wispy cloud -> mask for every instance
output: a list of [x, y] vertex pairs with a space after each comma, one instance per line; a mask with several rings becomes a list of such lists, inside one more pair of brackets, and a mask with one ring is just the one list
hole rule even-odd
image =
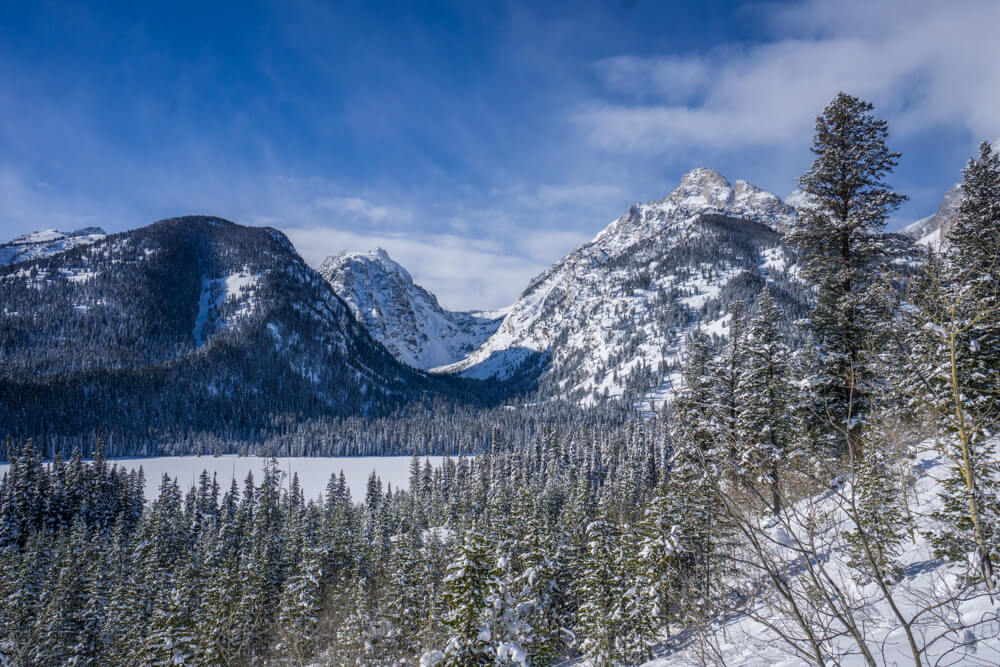
[[411, 209], [376, 204], [364, 198], [354, 197], [335, 196], [333, 197], [322, 197], [312, 201], [312, 206], [318, 210], [354, 219], [358, 219], [376, 224], [390, 222], [401, 224], [410, 222], [414, 216]]
[[986, 45], [996, 43], [1000, 21], [1000, 3], [989, 1], [930, 2], [914, 1], [811, 0], [793, 5], [774, 5], [770, 18], [773, 40], [748, 46], [725, 46], [696, 55], [644, 57], [626, 56], [599, 61], [595, 67], [607, 94], [575, 109], [571, 118], [591, 145], [605, 151], [652, 155], [691, 147], [735, 150], [765, 146], [798, 146], [808, 138], [815, 114], [840, 89], [875, 101], [881, 113], [891, 119], [894, 131], [903, 134], [927, 131], [937, 126], [961, 127], [978, 136], [994, 136], [1000, 123], [1000, 59], [991, 56]]

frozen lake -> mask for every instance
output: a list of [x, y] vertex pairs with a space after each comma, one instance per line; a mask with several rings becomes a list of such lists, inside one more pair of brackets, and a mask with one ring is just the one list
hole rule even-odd
[[[354, 501], [364, 500], [367, 479], [373, 470], [381, 479], [384, 485], [391, 484], [393, 489], [408, 488], [410, 457], [281, 457], [277, 458], [279, 469], [284, 472], [282, 486], [286, 489], [294, 472], [298, 474], [300, 484], [307, 500], [324, 493], [331, 474], [338, 474], [343, 471]], [[265, 463], [271, 459], [262, 457], [218, 456], [186, 456], [108, 459], [110, 463], [130, 470], [142, 467], [145, 474], [145, 497], [148, 502], [157, 496], [163, 473], [177, 479], [182, 491], [186, 491], [204, 470], [216, 475], [223, 492], [228, 490], [232, 479], [236, 479], [242, 490], [242, 483], [249, 471], [253, 471], [255, 482], [259, 483]], [[422, 463], [428, 459], [434, 467], [439, 466], [444, 456], [427, 456], [420, 459]], [[8, 470], [9, 464], [0, 464], [0, 477]]]

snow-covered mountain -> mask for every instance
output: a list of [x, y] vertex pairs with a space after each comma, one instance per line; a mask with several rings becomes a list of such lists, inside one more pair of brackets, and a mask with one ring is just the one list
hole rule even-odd
[[962, 183], [956, 183], [944, 195], [937, 211], [932, 215], [917, 221], [903, 228], [900, 232], [916, 241], [917, 243], [937, 249], [946, 239], [955, 221], [962, 194]]
[[433, 395], [455, 395], [456, 383], [446, 378], [432, 377], [401, 364], [369, 335], [326, 281], [303, 261], [285, 236], [273, 228], [244, 227], [215, 217], [192, 216], [167, 220], [45, 257], [0, 267], [0, 428], [15, 433], [19, 427], [74, 436], [97, 429], [131, 438], [151, 427], [162, 435], [200, 431], [250, 439], [278, 428], [281, 419], [376, 413]]
[[788, 276], [789, 252], [782, 244], [780, 233], [797, 214], [778, 197], [741, 180], [732, 184], [715, 171], [699, 167], [684, 176], [679, 187], [661, 201], [631, 206], [627, 213], [598, 234], [592, 242], [579, 246], [535, 279], [513, 305], [497, 332], [464, 360], [434, 370], [479, 378], [507, 378], [521, 373], [538, 372], [541, 389], [589, 403], [605, 395], [666, 395], [687, 336], [698, 327], [713, 334], [726, 335], [729, 321], [728, 306], [733, 301], [750, 302], [769, 279], [790, 312], [800, 303], [797, 289]]
[[88, 245], [105, 238], [106, 234], [104, 230], [98, 227], [87, 227], [71, 232], [61, 232], [54, 229], [45, 230], [19, 236], [4, 244], [0, 244], [0, 266], [43, 258], [84, 245]]
[[462, 359], [476, 349], [498, 329], [502, 318], [482, 313], [453, 312], [443, 309], [434, 295], [415, 283], [409, 273], [380, 247], [366, 253], [344, 252], [327, 258], [317, 270], [347, 304], [359, 322], [400, 361], [414, 367], [424, 369], [450, 364]]
[[[947, 190], [936, 212], [903, 228], [900, 232], [922, 245], [937, 249], [947, 242], [947, 238], [955, 222], [962, 195], [962, 183], [956, 183]], [[994, 151], [1000, 151], [1000, 138], [991, 144]]]

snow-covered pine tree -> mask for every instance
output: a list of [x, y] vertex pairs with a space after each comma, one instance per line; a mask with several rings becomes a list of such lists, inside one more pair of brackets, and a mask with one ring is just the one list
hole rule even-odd
[[110, 535], [95, 535], [92, 547], [91, 556], [85, 564], [84, 583], [84, 607], [82, 613], [82, 623], [72, 650], [72, 657], [68, 664], [73, 665], [101, 665], [110, 663], [110, 643], [111, 638], [107, 622], [111, 581], [113, 572], [108, 556], [111, 552], [109, 548]]
[[55, 548], [58, 554], [43, 588], [33, 633], [35, 640], [30, 650], [28, 664], [66, 664], [75, 659], [74, 648], [84, 625], [83, 615], [86, 605], [86, 584], [84, 576], [84, 565], [89, 560], [87, 531], [79, 515], [70, 529], [62, 533], [57, 539]]
[[51, 571], [52, 545], [52, 533], [37, 531], [30, 535], [23, 550], [19, 551], [11, 549], [0, 552], [0, 583], [0, 654], [4, 655], [11, 664], [28, 664], [30, 652], [36, 640], [33, 630], [47, 576]]
[[666, 498], [664, 503], [675, 524], [669, 529], [677, 543], [676, 564], [681, 592], [677, 596], [679, 611], [686, 622], [701, 622], [713, 602], [713, 592], [723, 572], [720, 554], [727, 538], [724, 526], [717, 511], [716, 493], [724, 489], [723, 463], [730, 452], [732, 444], [725, 441], [724, 433], [719, 427], [716, 393], [719, 377], [708, 338], [700, 334], [691, 343], [682, 370], [684, 385], [675, 398], [670, 417], [671, 454], [667, 466]]
[[652, 623], [659, 631], [669, 634], [672, 623], [677, 622], [678, 594], [681, 589], [681, 578], [678, 537], [681, 526], [676, 522], [674, 488], [664, 479], [645, 508], [641, 525], [639, 557], [648, 591], [649, 608], [648, 613]]
[[994, 566], [1000, 554], [1000, 468], [993, 436], [1000, 424], [1000, 223], [1000, 156], [984, 141], [977, 159], [970, 160], [964, 171], [962, 197], [945, 257], [931, 256], [912, 290], [910, 302], [903, 311], [905, 339], [899, 345], [904, 354], [898, 383], [908, 400], [905, 407], [922, 413], [937, 430], [939, 451], [952, 462], [951, 475], [943, 483], [941, 529], [930, 536], [939, 556], [963, 563], [973, 553], [980, 575], [992, 588], [996, 587]]
[[581, 636], [580, 649], [595, 667], [612, 667], [619, 659], [616, 642], [621, 626], [622, 619], [615, 616], [614, 612], [621, 593], [620, 581], [615, 570], [615, 558], [617, 539], [612, 527], [602, 516], [588, 524], [586, 533], [588, 542], [586, 552], [581, 555], [582, 577], [577, 584], [576, 593], [581, 602], [578, 612], [577, 627]]
[[489, 584], [490, 570], [487, 551], [482, 537], [476, 530], [468, 530], [456, 545], [457, 553], [450, 565], [444, 580], [443, 602], [446, 608], [445, 625], [450, 631], [444, 652], [445, 660], [442, 667], [468, 667], [491, 664], [494, 656], [490, 646], [491, 638], [483, 623], [484, 607]]
[[568, 637], [567, 627], [571, 624], [571, 614], [564, 588], [559, 581], [564, 565], [559, 557], [561, 550], [548, 546], [542, 527], [532, 521], [527, 527], [524, 544], [526, 549], [522, 557], [522, 571], [518, 579], [522, 608], [518, 610], [525, 625], [525, 629], [520, 640], [531, 660], [531, 664], [540, 667], [547, 667], [557, 658]]
[[322, 550], [317, 546], [310, 546], [305, 548], [293, 574], [287, 580], [281, 598], [278, 616], [278, 644], [276, 648], [280, 655], [290, 657], [292, 664], [305, 664], [313, 652], [315, 645], [322, 602]]
[[816, 157], [809, 170], [798, 180], [810, 203], [789, 230], [788, 238], [798, 251], [802, 278], [811, 286], [815, 302], [809, 321], [820, 350], [821, 367], [816, 388], [823, 400], [822, 413], [816, 416], [827, 424], [826, 437], [832, 446], [839, 442], [854, 459], [862, 457], [861, 432], [868, 416], [868, 394], [873, 375], [864, 351], [874, 328], [882, 325], [877, 313], [872, 312], [869, 289], [893, 254], [883, 231], [889, 213], [896, 209], [905, 198], [892, 190], [883, 179], [897, 164], [898, 155], [886, 147], [887, 123], [874, 117], [872, 104], [840, 92], [816, 119], [812, 150]]
[[782, 495], [779, 476], [782, 468], [787, 465], [792, 443], [792, 425], [788, 417], [791, 389], [788, 373], [790, 354], [777, 323], [777, 309], [769, 288], [765, 287], [758, 297], [756, 313], [745, 332], [743, 347], [743, 362], [739, 372], [737, 387], [737, 449], [734, 463], [742, 482], [748, 483], [755, 489], [760, 500], [769, 503], [773, 511], [780, 512]]
[[655, 642], [656, 635], [654, 621], [651, 614], [652, 600], [650, 581], [646, 576], [639, 554], [639, 538], [636, 528], [626, 523], [619, 533], [615, 561], [615, 574], [620, 584], [620, 594], [616, 597], [613, 615], [619, 622], [619, 629], [615, 639], [617, 656], [625, 664], [641, 664], [652, 657], [650, 649]]
[[[860, 580], [869, 581], [879, 576], [886, 584], [894, 583], [902, 573], [897, 562], [909, 525], [902, 503], [902, 491], [899, 487], [900, 477], [892, 473], [894, 462], [888, 453], [888, 447], [884, 442], [868, 448], [868, 454], [858, 465], [852, 497], [845, 502], [854, 526], [845, 533], [850, 565], [859, 575]], [[869, 437], [879, 437], [870, 433]]]

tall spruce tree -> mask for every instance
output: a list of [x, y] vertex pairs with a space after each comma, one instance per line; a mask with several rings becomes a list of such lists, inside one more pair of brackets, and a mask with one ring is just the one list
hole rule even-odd
[[798, 181], [810, 201], [787, 236], [798, 252], [802, 278], [811, 286], [816, 304], [809, 319], [820, 352], [815, 385], [823, 399], [822, 413], [815, 417], [827, 424], [826, 435], [831, 444], [842, 443], [854, 458], [862, 457], [862, 431], [868, 417], [870, 391], [873, 374], [865, 353], [871, 335], [882, 326], [871, 288], [894, 253], [883, 230], [889, 214], [906, 199], [883, 181], [895, 169], [899, 155], [886, 147], [887, 123], [874, 117], [872, 104], [845, 93], [839, 93], [816, 119], [812, 150], [816, 157], [809, 170]]

